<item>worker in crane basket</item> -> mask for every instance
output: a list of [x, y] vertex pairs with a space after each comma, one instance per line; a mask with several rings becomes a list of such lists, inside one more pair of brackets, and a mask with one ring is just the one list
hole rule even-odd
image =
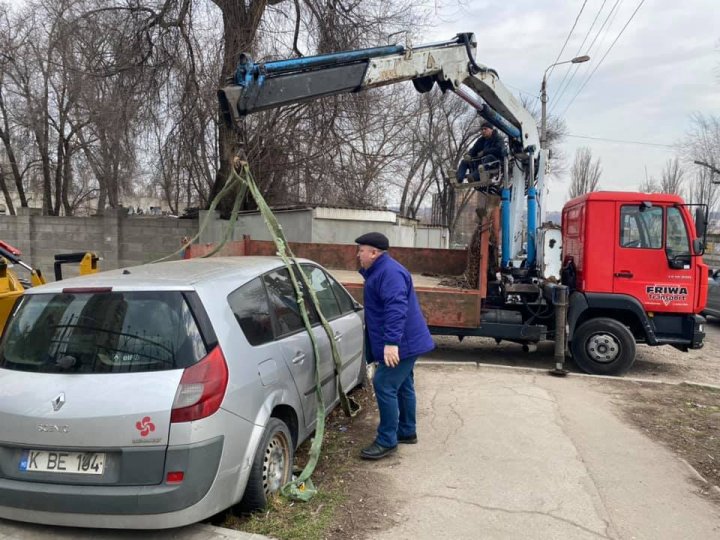
[[480, 175], [481, 171], [499, 171], [503, 159], [507, 153], [505, 140], [489, 122], [484, 122], [481, 127], [481, 135], [474, 144], [468, 153], [465, 154], [457, 170], [457, 180], [459, 184], [464, 181], [466, 174], [469, 174], [469, 181], [477, 182], [481, 180]]

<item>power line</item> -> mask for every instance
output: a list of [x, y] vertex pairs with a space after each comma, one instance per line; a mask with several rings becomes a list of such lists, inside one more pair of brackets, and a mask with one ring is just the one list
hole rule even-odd
[[[597, 21], [598, 18], [608, 0], [603, 0], [602, 4], [596, 14], [590, 27], [576, 53], [575, 54], [575, 58], [579, 55]], [[553, 102], [557, 101], [561, 97], [565, 90], [563, 87], [564, 84], [567, 79], [572, 67], [578, 68], [580, 64], [568, 64], [567, 69], [563, 78], [558, 88], [559, 88], [558, 92]], [[572, 81], [572, 76], [568, 84]], [[553, 103], [549, 106], [552, 108]], [[574, 78], [574, 72], [573, 75]]]
[[518, 91], [521, 95], [524, 94], [528, 97], [533, 99], [536, 103], [540, 98], [541, 97], [539, 95], [531, 92], [529, 92], [521, 88], [505, 82], [505, 85]]
[[[616, 0], [608, 14], [605, 18], [602, 24], [593, 38], [585, 53], [589, 55], [592, 53], [595, 44], [605, 28], [607, 27], [606, 35], [607, 35], [618, 11], [616, 11], [619, 4], [621, 4], [622, 0]], [[577, 64], [569, 68], [574, 67], [574, 70], [565, 87], [561, 89], [552, 102], [550, 108], [550, 112], [556, 108], [563, 96], [570, 86], [571, 82], [577, 74], [582, 64]], [[583, 67], [589, 67], [589, 63], [587, 66], [582, 66]], [[603, 44], [601, 43], [599, 47]], [[590, 31], [588, 33], [589, 36]]]
[[676, 146], [674, 145], [658, 143], [653, 143], [641, 141], [625, 140], [598, 137], [578, 135], [571, 134], [567, 134], [566, 137], [585, 139], [627, 144], [633, 144], [649, 146], [671, 148], [676, 148]]
[[[583, 5], [582, 5], [573, 25], [554, 63], [558, 62], [573, 32], [584, 9], [587, 3], [587, 0], [584, 0]], [[548, 73], [546, 81], [549, 80], [554, 70], [555, 66], [554, 65], [550, 67], [550, 72]]]
[[646, 0], [641, 0], [637, 7], [619, 33], [597, 65], [584, 82], [578, 91], [573, 97], [568, 105], [563, 112], [561, 116], [565, 115], [578, 96], [589, 82], [597, 70], [603, 62], [635, 16]]

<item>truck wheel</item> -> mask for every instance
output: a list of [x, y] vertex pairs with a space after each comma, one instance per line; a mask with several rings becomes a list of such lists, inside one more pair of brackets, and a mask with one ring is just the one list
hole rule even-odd
[[608, 318], [595, 318], [584, 322], [574, 333], [571, 344], [572, 356], [577, 365], [584, 371], [591, 374], [614, 375], [620, 375], [626, 372], [634, 363], [636, 350], [634, 337], [628, 328], [618, 321]]
[[294, 452], [291, 434], [285, 423], [276, 418], [270, 418], [267, 425], [261, 442], [257, 449], [244, 494], [239, 506], [242, 511], [249, 512], [265, 508], [272, 495], [280, 490], [282, 486], [291, 480]]

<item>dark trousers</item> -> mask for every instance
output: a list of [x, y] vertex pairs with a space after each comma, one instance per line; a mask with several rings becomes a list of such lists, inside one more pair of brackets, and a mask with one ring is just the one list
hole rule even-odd
[[385, 447], [393, 447], [397, 445], [397, 436], [408, 437], [416, 434], [416, 399], [413, 370], [417, 357], [403, 358], [396, 367], [392, 368], [386, 366], [383, 362], [379, 362], [373, 379], [374, 388], [380, 416], [380, 421], [377, 431], [376, 443]]
[[456, 176], [458, 183], [462, 183], [469, 170], [469, 181], [476, 182], [480, 180], [478, 166], [483, 165], [484, 167], [489, 166], [489, 170], [495, 170], [499, 168], [498, 158], [493, 155], [488, 155], [471, 162], [473, 163], [468, 163], [463, 160], [460, 164], [457, 171]]

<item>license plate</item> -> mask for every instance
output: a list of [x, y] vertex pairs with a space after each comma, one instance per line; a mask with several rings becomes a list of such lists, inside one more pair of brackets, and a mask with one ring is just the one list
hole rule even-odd
[[49, 451], [24, 450], [21, 455], [19, 466], [20, 471], [36, 472], [87, 474], [100, 475], [104, 473], [105, 457], [105, 453], [85, 452], [71, 452]]

